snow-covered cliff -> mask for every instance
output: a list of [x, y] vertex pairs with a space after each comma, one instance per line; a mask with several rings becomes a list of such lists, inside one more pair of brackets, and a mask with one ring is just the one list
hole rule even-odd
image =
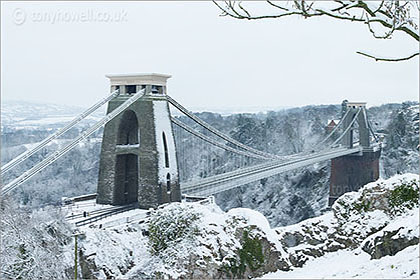
[[[284, 227], [271, 228], [266, 218], [260, 213], [250, 209], [238, 208], [225, 212], [215, 205], [209, 205], [174, 203], [154, 211], [146, 223], [119, 226], [112, 229], [101, 229], [96, 226], [86, 228], [84, 237], [80, 241], [82, 261], [80, 270], [83, 277], [148, 278], [241, 278], [268, 277], [266, 278], [321, 277], [368, 278], [372, 277], [393, 278], [419, 278], [419, 256], [418, 252], [419, 232], [419, 210], [418, 206], [419, 184], [419, 175], [405, 174], [368, 184], [359, 191], [345, 194], [335, 202], [331, 211], [315, 218], [309, 219], [297, 224]], [[331, 262], [337, 265], [330, 270]], [[72, 253], [70, 245], [68, 254]]]

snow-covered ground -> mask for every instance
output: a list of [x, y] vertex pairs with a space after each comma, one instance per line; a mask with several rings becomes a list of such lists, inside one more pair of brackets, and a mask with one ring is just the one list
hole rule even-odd
[[[402, 203], [395, 208], [390, 201], [394, 191], [402, 186], [408, 187], [418, 193], [418, 175], [412, 174], [396, 175], [388, 180], [383, 179], [367, 184], [357, 192], [347, 193], [337, 200], [330, 211], [318, 217], [308, 219], [296, 224], [283, 227], [271, 228], [265, 216], [254, 210], [243, 208], [237, 208], [224, 212], [216, 204], [184, 203], [172, 203], [146, 213], [139, 209], [126, 212], [104, 219], [97, 223], [79, 228], [84, 234], [79, 243], [85, 263], [82, 276], [93, 276], [101, 278], [111, 277], [132, 279], [141, 278], [191, 278], [195, 279], [244, 278], [271, 279], [407, 279], [419, 279], [419, 208], [414, 204]], [[72, 244], [69, 244], [66, 258], [71, 265]], [[84, 209], [95, 210], [92, 206], [85, 206]], [[146, 215], [140, 224], [140, 215]], [[98, 227], [99, 224], [111, 226]], [[130, 221], [134, 216], [139, 219]]]
[[399, 252], [394, 256], [386, 256], [376, 260], [371, 260], [371, 256], [360, 249], [354, 250], [342, 250], [335, 252], [329, 253], [321, 257], [310, 260], [301, 268], [295, 268], [291, 271], [279, 271], [265, 275], [260, 279], [347, 279], [351, 278], [362, 279], [419, 279], [419, 245], [413, 245]]

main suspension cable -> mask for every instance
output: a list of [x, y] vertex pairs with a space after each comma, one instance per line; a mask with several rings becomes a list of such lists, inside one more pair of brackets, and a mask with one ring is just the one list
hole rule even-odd
[[109, 95], [98, 102], [89, 108], [81, 114], [74, 119], [64, 127], [48, 137], [41, 142], [33, 148], [24, 152], [1, 167], [1, 176], [2, 176], [13, 168], [27, 159], [40, 150], [46, 146], [52, 141], [62, 135], [99, 108], [100, 107], [110, 100], [115, 97], [119, 94], [119, 90], [116, 90]]
[[22, 184], [27, 180], [51, 164], [78, 145], [82, 141], [88, 137], [101, 127], [113, 119], [122, 112], [126, 109], [133, 103], [139, 99], [144, 95], [144, 88], [138, 92], [96, 123], [89, 129], [83, 133], [70, 143], [55, 152], [36, 165], [8, 184], [2, 188], [1, 193], [2, 196], [8, 193]]
[[267, 160], [267, 158], [262, 156], [257, 155], [244, 151], [239, 150], [226, 145], [218, 142], [219, 141], [216, 141], [210, 137], [203, 134], [195, 130], [189, 126], [173, 117], [171, 117], [171, 121], [176, 125], [187, 131], [192, 134], [201, 139], [213, 145], [228, 151], [241, 155], [254, 158]]
[[330, 146], [331, 147], [333, 146], [341, 140], [351, 128], [357, 119], [358, 116], [361, 111], [361, 108], [359, 108], [354, 117], [353, 118], [353, 119], [349, 125], [345, 130], [340, 136], [340, 137], [335, 140]]
[[240, 142], [221, 132], [208, 124], [187, 110], [187, 109], [177, 102], [174, 99], [167, 95], [167, 99], [170, 104], [171, 104], [188, 117], [203, 127], [219, 137], [238, 147], [239, 147], [251, 153], [262, 156], [266, 158], [278, 158], [279, 156], [263, 152], [255, 149], [243, 144]]
[[339, 122], [334, 128], [327, 136], [325, 139], [314, 146], [317, 147], [319, 146], [328, 140], [337, 130], [341, 125], [348, 114], [350, 110], [351, 109], [347, 109], [344, 115], [340, 118]]

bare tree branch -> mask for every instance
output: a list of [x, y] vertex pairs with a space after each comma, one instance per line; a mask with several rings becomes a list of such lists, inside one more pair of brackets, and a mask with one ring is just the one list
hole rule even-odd
[[275, 4], [271, 1], [267, 0], [267, 3], [276, 8], [286, 11], [289, 11], [285, 8]]
[[[418, 27], [415, 20], [410, 15], [410, 7], [416, 6], [408, 1], [401, 1], [383, 0], [377, 7], [370, 2], [356, 0], [350, 1], [342, 1], [338, 0], [332, 1], [339, 6], [331, 8], [324, 7], [322, 1], [316, 1], [298, 0], [283, 2], [277, 2], [267, 1], [267, 3], [276, 10], [277, 13], [261, 15], [252, 15], [249, 9], [245, 8], [240, 1], [225, 1], [225, 8], [214, 0], [215, 5], [222, 11], [222, 16], [229, 16], [234, 18], [251, 20], [279, 18], [292, 15], [299, 15], [306, 18], [323, 15], [338, 19], [351, 21], [362, 22], [368, 24], [369, 29], [375, 37], [383, 39], [390, 38], [393, 32], [398, 30], [407, 34], [419, 42]], [[379, 23], [384, 27], [389, 29], [386, 36], [377, 35], [371, 26], [371, 23]], [[362, 14], [357, 14], [358, 9]], [[354, 9], [355, 13], [351, 13]]]
[[376, 61], [396, 62], [409, 60], [419, 55], [419, 52], [413, 54], [407, 57], [399, 58], [381, 58], [371, 55], [358, 51], [356, 53], [367, 57], [370, 58], [374, 59]]
[[387, 39], [391, 38], [392, 35], [396, 27], [392, 26], [391, 30], [390, 30], [383, 35], [377, 35], [377, 32], [372, 28], [371, 23], [374, 22], [370, 20], [368, 16], [367, 15], [368, 21], [367, 19], [366, 23], [368, 26], [369, 30], [376, 39]]
[[[364, 23], [375, 38], [380, 39], [390, 39], [395, 31], [400, 31], [405, 33], [415, 40], [419, 42], [419, 35], [417, 22], [418, 18], [411, 16], [410, 11], [420, 12], [420, 8], [419, 1], [403, 1], [383, 0], [377, 5], [373, 2], [358, 0], [352, 0], [348, 1], [342, 0], [334, 0], [327, 5], [322, 1], [295, 0], [291, 1], [274, 2], [267, 0], [266, 2], [275, 12], [260, 15], [252, 13], [249, 8], [243, 7], [248, 2], [234, 1], [224, 1], [224, 6], [213, 0], [214, 3], [222, 12], [221, 16], [229, 16], [238, 19], [256, 20], [280, 18], [293, 15], [303, 16], [304, 18], [326, 16], [336, 19]], [[376, 60], [377, 61], [401, 61], [408, 60], [420, 54], [416, 53], [407, 57], [399, 58], [380, 58], [361, 52], [357, 53]], [[380, 24], [386, 30], [376, 30]]]
[[379, 6], [374, 12], [375, 13], [376, 13], [381, 10], [381, 9], [383, 6], [385, 1], [383, 0], [382, 0], [380, 5]]
[[282, 13], [271, 15], [251, 16], [249, 12], [243, 7], [238, 5], [239, 8], [243, 11], [244, 11], [245, 15], [240, 13], [235, 7], [235, 1], [225, 1], [225, 3], [226, 7], [223, 7], [218, 3], [214, 0], [213, 1], [213, 2], [222, 12], [221, 16], [229, 16], [238, 19], [258, 20], [261, 19], [271, 19], [278, 18], [286, 16], [295, 15], [303, 15], [302, 11], [285, 9], [283, 14]]
[[248, 17], [250, 17], [251, 16], [248, 11], [244, 8], [242, 6], [240, 2], [239, 1], [238, 5], [241, 10], [245, 12]]

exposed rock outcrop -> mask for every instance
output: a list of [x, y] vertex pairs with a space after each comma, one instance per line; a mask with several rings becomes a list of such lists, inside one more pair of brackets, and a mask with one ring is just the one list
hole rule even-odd
[[296, 267], [301, 267], [310, 259], [322, 256], [326, 253], [348, 248], [353, 249], [360, 247], [376, 259], [389, 255], [393, 255], [407, 247], [419, 243], [418, 207], [417, 207], [419, 190], [418, 175], [408, 174], [394, 177], [388, 180], [381, 180], [368, 184], [358, 192], [347, 193], [338, 199], [332, 207], [332, 211], [322, 216], [304, 221], [298, 224], [276, 229], [281, 243], [289, 255], [291, 264]]
[[380, 231], [366, 239], [361, 246], [363, 251], [371, 255], [371, 259], [378, 259], [387, 256], [392, 256], [404, 249], [408, 247], [419, 243], [419, 221], [418, 208], [414, 208], [401, 215], [396, 217], [394, 221]]

